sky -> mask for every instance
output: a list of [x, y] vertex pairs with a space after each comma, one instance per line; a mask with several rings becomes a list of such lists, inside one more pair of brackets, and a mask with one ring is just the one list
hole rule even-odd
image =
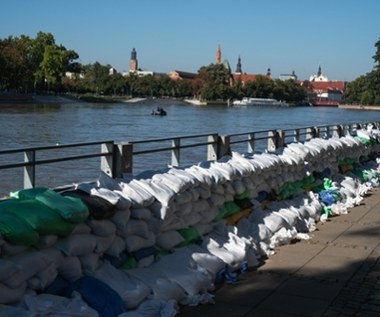
[[136, 49], [139, 68], [162, 73], [177, 70], [196, 73], [200, 67], [215, 63], [215, 52], [219, 44], [222, 52], [222, 60], [227, 60], [234, 72], [240, 55], [243, 72], [249, 74], [265, 74], [270, 67], [273, 79], [294, 71], [300, 80], [308, 79], [321, 66], [323, 74], [331, 80], [350, 81], [371, 71], [374, 66], [375, 43], [380, 39], [380, 0], [153, 0], [0, 0], [0, 38], [24, 35], [34, 38], [39, 31], [52, 33], [57, 43], [77, 52], [83, 65], [98, 62], [104, 65], [109, 64], [120, 72], [128, 71], [132, 48]]

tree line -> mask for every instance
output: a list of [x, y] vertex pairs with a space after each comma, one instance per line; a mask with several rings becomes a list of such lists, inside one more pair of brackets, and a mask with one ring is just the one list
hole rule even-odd
[[218, 65], [212, 64], [200, 68], [194, 80], [173, 80], [166, 74], [156, 74], [139, 77], [131, 72], [127, 77], [117, 72], [110, 72], [112, 65], [103, 65], [98, 62], [91, 64], [84, 65], [78, 62], [79, 56], [74, 50], [66, 49], [63, 45], [57, 44], [52, 33], [38, 32], [34, 39], [24, 35], [17, 37], [10, 36], [4, 39], [0, 39], [0, 91], [8, 91], [24, 93], [66, 93], [110, 95], [152, 97], [174, 97], [178, 98], [195, 97], [206, 100], [226, 99], [248, 97], [274, 98], [289, 101], [299, 101], [304, 99], [306, 94], [304, 89], [292, 81], [286, 81], [272, 80], [264, 76], [257, 76], [256, 80], [248, 82], [243, 85], [241, 81], [231, 82], [231, 72], [223, 64]]
[[[0, 91], [12, 91], [26, 93], [61, 93], [94, 94], [110, 96], [157, 97], [174, 97], [179, 98], [194, 97], [205, 100], [230, 99], [240, 99], [244, 97], [272, 98], [289, 102], [300, 102], [306, 99], [310, 91], [307, 84], [301, 85], [292, 80], [283, 81], [259, 75], [253, 80], [243, 83], [239, 80], [232, 81], [231, 71], [223, 64], [212, 64], [200, 67], [194, 79], [190, 80], [173, 80], [166, 74], [155, 74], [140, 77], [133, 73], [125, 76], [117, 72], [110, 72], [112, 65], [103, 65], [98, 62], [91, 64], [84, 65], [78, 62], [79, 56], [74, 50], [66, 49], [63, 45], [57, 44], [52, 33], [38, 32], [34, 39], [24, 35], [17, 37], [10, 36], [4, 39], [0, 39]], [[373, 71], [356, 79], [347, 85], [346, 98], [347, 102], [359, 102], [363, 104], [380, 104], [380, 39], [375, 45], [377, 49], [374, 59], [377, 64]]]
[[380, 105], [380, 39], [375, 43], [376, 53], [372, 58], [374, 59], [375, 63], [373, 70], [368, 73], [364, 75], [360, 76], [351, 82], [347, 83], [345, 92], [345, 96], [346, 102], [351, 103], [358, 103], [364, 105]]

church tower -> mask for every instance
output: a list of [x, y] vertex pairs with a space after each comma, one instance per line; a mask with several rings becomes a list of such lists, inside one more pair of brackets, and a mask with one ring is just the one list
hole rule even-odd
[[219, 44], [216, 51], [216, 58], [215, 63], [217, 64], [221, 64], [221, 49]]
[[129, 64], [129, 72], [137, 72], [138, 68], [137, 53], [135, 49], [134, 47], [131, 53], [131, 56]]
[[235, 73], [237, 73], [241, 74], [242, 72], [241, 59], [239, 55], [238, 60]]

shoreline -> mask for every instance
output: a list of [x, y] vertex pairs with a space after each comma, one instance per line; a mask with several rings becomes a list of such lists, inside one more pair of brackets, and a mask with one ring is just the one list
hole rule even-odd
[[370, 106], [365, 106], [357, 104], [352, 105], [348, 105], [340, 104], [339, 103], [338, 108], [342, 109], [357, 110], [380, 110], [380, 105]]

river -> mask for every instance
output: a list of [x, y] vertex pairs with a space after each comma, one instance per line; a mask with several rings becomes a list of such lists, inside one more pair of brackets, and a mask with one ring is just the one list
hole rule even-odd
[[[126, 103], [106, 104], [82, 103], [71, 101], [66, 101], [61, 103], [33, 104], [16, 105], [12, 104], [0, 104], [0, 125], [2, 129], [0, 136], [1, 150], [20, 148], [93, 141], [110, 140], [121, 142], [198, 134], [217, 133], [221, 135], [248, 132], [271, 129], [288, 129], [300, 127], [374, 121], [380, 121], [380, 111], [367, 111], [322, 107], [292, 107], [288, 108], [268, 107], [254, 107], [200, 106], [193, 106], [174, 100], [149, 100], [141, 103], [133, 104]], [[10, 188], [15, 189], [22, 186], [22, 174], [0, 169], [0, 176], [3, 180], [0, 189], [0, 193], [8, 192]], [[51, 175], [52, 171], [47, 170], [41, 173], [41, 185], [50, 185], [58, 180]], [[65, 174], [84, 169], [83, 165], [77, 165], [66, 167], [56, 174]], [[151, 116], [150, 112], [158, 106], [163, 107], [167, 112], [167, 116]], [[144, 168], [149, 169], [149, 160]]]

